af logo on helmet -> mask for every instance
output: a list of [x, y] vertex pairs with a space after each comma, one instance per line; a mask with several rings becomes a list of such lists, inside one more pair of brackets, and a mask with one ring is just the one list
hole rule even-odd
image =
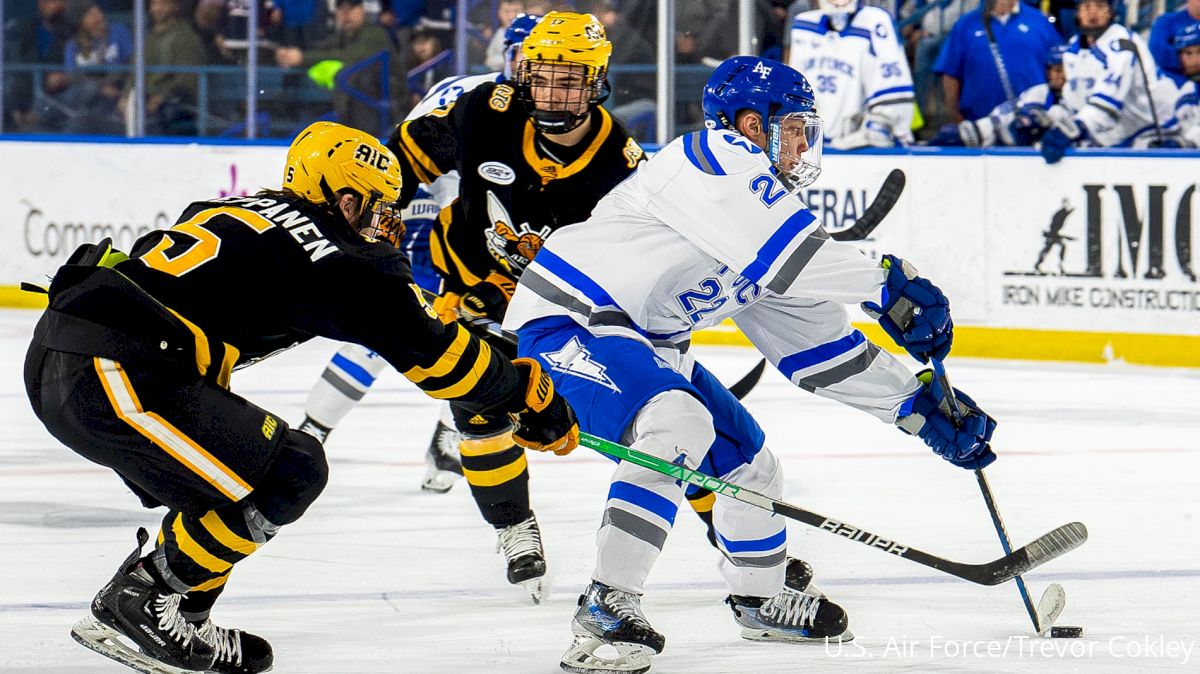
[[772, 69], [771, 67], [765, 65], [763, 62], [759, 61], [753, 68], [751, 72], [759, 74], [761, 79], [767, 79]]

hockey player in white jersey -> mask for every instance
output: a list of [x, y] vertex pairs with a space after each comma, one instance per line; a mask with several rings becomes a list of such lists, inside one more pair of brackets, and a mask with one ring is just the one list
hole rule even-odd
[[1032, 146], [1052, 123], [1047, 111], [1061, 101], [1066, 80], [1063, 63], [1066, 45], [1059, 45], [1052, 48], [1045, 63], [1046, 82], [1029, 87], [1016, 98], [1016, 109], [1009, 100], [1001, 103], [985, 117], [944, 126], [929, 144], [940, 146], [989, 147], [997, 145], [1012, 146]]
[[[969, 411], [959, 428], [947, 417], [948, 399], [927, 372], [918, 376], [851, 326], [844, 303], [863, 303], [892, 337], [919, 359], [944, 358], [951, 346], [952, 328], [946, 296], [901, 259], [886, 255], [881, 265], [850, 245], [831, 240], [794, 191], [813, 182], [820, 170], [821, 132], [811, 89], [800, 72], [774, 61], [740, 55], [723, 62], [708, 79], [703, 102], [708, 129], [677, 138], [599, 202], [585, 226], [569, 226], [555, 233], [522, 276], [505, 318], [505, 327], [517, 331], [520, 354], [537, 358], [578, 412], [581, 429], [779, 499], [783, 489], [782, 470], [753, 417], [688, 351], [691, 333], [732, 317], [753, 344], [798, 387], [855, 407], [920, 438], [949, 462], [971, 470], [996, 459], [987, 444], [996, 423], [959, 391]], [[670, 478], [624, 462], [615, 469], [598, 537], [598, 554], [592, 582], [580, 598], [573, 625], [575, 639], [560, 665], [572, 672], [644, 672], [666, 643], [639, 609], [644, 583], [673, 525], [684, 487]], [[713, 511], [721, 572], [729, 586], [728, 603], [745, 639], [792, 641], [836, 639], [847, 632], [846, 612], [823, 595], [784, 590], [786, 531], [783, 518], [732, 499], [718, 498]], [[595, 653], [604, 643], [616, 647], [616, 659]]]
[[[1145, 42], [1140, 36], [1114, 21], [1115, 12], [1109, 0], [1083, 0], [1077, 4], [1077, 21], [1080, 32], [1069, 42], [1063, 57], [1066, 80], [1061, 106], [1052, 107], [1049, 112], [1052, 126], [1042, 137], [1041, 153], [1048, 164], [1060, 161], [1069, 146], [1123, 147], [1148, 147], [1160, 144], [1158, 138], [1170, 135], [1171, 129], [1164, 128], [1173, 111], [1176, 87], [1156, 66]], [[1156, 107], [1152, 111], [1150, 97]]]
[[[376, 354], [357, 344], [345, 344], [334, 356], [310, 391], [305, 407], [306, 417], [300, 428], [323, 442], [356, 403], [361, 400], [388, 364]], [[439, 291], [440, 279], [429, 257], [429, 232], [441, 210], [459, 197], [459, 177], [456, 170], [439, 176], [431, 185], [423, 185], [403, 213], [407, 231], [402, 247], [412, 260], [414, 276], [420, 286], [435, 293]], [[511, 80], [520, 59], [521, 45], [539, 19], [539, 15], [519, 14], [505, 30], [505, 70], [485, 74], [448, 77], [437, 83], [406, 116], [406, 120], [415, 119], [454, 102], [465, 93], [483, 84]], [[423, 490], [439, 493], [447, 492], [463, 474], [458, 455], [459, 435], [454, 428], [449, 407], [445, 405], [426, 452], [427, 469], [422, 481]]]
[[792, 22], [789, 39], [788, 64], [805, 75], [812, 84], [824, 125], [824, 135], [832, 148], [889, 147], [913, 142], [911, 127], [914, 111], [914, 93], [912, 77], [905, 55], [898, 40], [891, 14], [877, 7], [863, 6], [860, 0], [820, 0], [818, 9], [798, 14]]

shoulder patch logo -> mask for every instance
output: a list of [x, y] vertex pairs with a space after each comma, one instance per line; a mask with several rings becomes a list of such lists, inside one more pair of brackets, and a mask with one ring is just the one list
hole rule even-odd
[[542, 359], [549, 364], [552, 370], [568, 375], [582, 378], [605, 387], [619, 394], [622, 392], [606, 373], [606, 366], [593, 360], [592, 355], [581, 343], [577, 337], [572, 337], [559, 351], [547, 352], [539, 354]]
[[409, 285], [416, 297], [418, 302], [429, 317], [436, 320], [439, 320], [439, 316], [432, 306], [427, 302], [421, 289], [416, 283], [410, 283]]
[[637, 142], [632, 138], [628, 138], [623, 150], [624, 155], [627, 161], [627, 167], [632, 169], [637, 167], [638, 163], [644, 158], [645, 154], [643, 150]]
[[501, 112], [506, 112], [511, 103], [514, 92], [514, 89], [508, 85], [499, 85], [494, 90], [489, 100], [489, 106], [494, 110]]
[[515, 180], [515, 171], [507, 165], [501, 162], [489, 161], [479, 165], [477, 169], [478, 174], [486, 180], [501, 185], [511, 185]]

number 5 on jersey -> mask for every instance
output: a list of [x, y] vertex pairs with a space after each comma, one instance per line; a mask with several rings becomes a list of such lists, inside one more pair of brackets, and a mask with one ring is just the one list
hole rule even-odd
[[[182, 276], [219, 255], [222, 241], [220, 237], [204, 226], [217, 215], [228, 215], [245, 224], [259, 234], [271, 228], [274, 224], [261, 215], [243, 209], [222, 207], [203, 210], [188, 220], [162, 233], [162, 240], [139, 258], [150, 268], [175, 276]], [[169, 256], [168, 252], [176, 246], [191, 243], [183, 252]]]

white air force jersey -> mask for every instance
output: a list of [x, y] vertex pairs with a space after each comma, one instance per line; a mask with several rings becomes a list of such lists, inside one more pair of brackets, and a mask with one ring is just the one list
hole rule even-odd
[[1200, 87], [1195, 81], [1186, 81], [1177, 91], [1174, 113], [1184, 144], [1191, 147], [1200, 147]]
[[[476, 75], [447, 77], [434, 85], [409, 113], [404, 120], [407, 121], [421, 117], [438, 108], [455, 102], [465, 93], [485, 83], [498, 82], [503, 80], [503, 73], [498, 72]], [[450, 205], [459, 195], [459, 173], [455, 169], [438, 177], [427, 189], [440, 210]]]
[[1091, 144], [1104, 147], [1142, 146], [1155, 137], [1155, 128], [1138, 59], [1130, 52], [1119, 50], [1118, 41], [1127, 38], [1136, 44], [1153, 93], [1160, 123], [1165, 125], [1172, 116], [1175, 97], [1171, 95], [1175, 88], [1168, 78], [1161, 76], [1143, 39], [1122, 25], [1113, 24], [1088, 48], [1082, 47], [1078, 35], [1072, 39], [1062, 57], [1067, 81], [1062, 94], [1062, 104], [1088, 129]]
[[792, 22], [789, 41], [789, 65], [802, 72], [815, 92], [817, 112], [823, 120], [826, 139], [838, 139], [859, 131], [868, 113], [883, 122], [897, 139], [906, 143], [912, 142], [911, 128], [914, 96], [912, 76], [897, 36], [891, 16], [879, 7], [865, 6], [855, 13], [845, 29], [839, 33], [831, 26], [828, 18], [818, 10], [798, 14]]
[[981, 147], [989, 147], [998, 145], [1011, 146], [1017, 145], [1019, 140], [1013, 133], [1012, 127], [1017, 121], [1017, 110], [1021, 115], [1034, 121], [1045, 118], [1047, 111], [1060, 100], [1045, 82], [1033, 86], [1020, 93], [1017, 98], [1017, 109], [1009, 101], [1005, 101], [996, 106], [987, 116], [973, 121], [979, 133]]
[[668, 364], [687, 375], [692, 363], [687, 353], [691, 333], [732, 318], [757, 348], [798, 386], [867, 411], [884, 420], [893, 421], [899, 405], [916, 391], [918, 384], [907, 368], [851, 327], [843, 304], [880, 300], [886, 272], [855, 247], [832, 240], [800, 200], [781, 186], [763, 152], [739, 135], [726, 131], [699, 131], [674, 140], [599, 202], [588, 221], [556, 230], [524, 273], [506, 314], [505, 327], [514, 330], [540, 317], [567, 316], [597, 335], [620, 335], [651, 345]]

